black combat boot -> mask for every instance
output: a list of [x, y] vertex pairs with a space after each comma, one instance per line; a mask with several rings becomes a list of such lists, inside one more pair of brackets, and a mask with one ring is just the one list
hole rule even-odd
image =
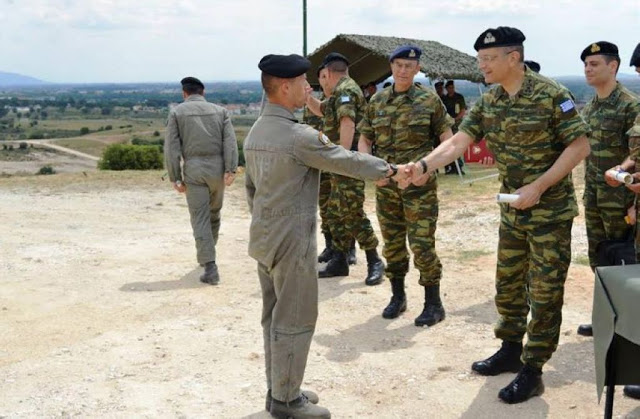
[[367, 276], [365, 280], [365, 284], [370, 286], [377, 285], [381, 283], [383, 279], [385, 266], [378, 254], [376, 249], [366, 250], [367, 266]]
[[[317, 404], [319, 401], [319, 397], [315, 392], [308, 390], [300, 390], [301, 394], [305, 396], [309, 401], [309, 402], [313, 404]], [[268, 413], [271, 409], [272, 399], [271, 393], [271, 389], [269, 389], [266, 396], [265, 407], [265, 409]]]
[[296, 399], [289, 402], [284, 402], [273, 399], [271, 405], [270, 412], [273, 417], [281, 419], [287, 419], [291, 418], [298, 419], [311, 419], [315, 418], [322, 419], [330, 419], [331, 415], [328, 409], [325, 408], [312, 403], [310, 401], [303, 393]]
[[518, 372], [523, 366], [523, 365], [520, 359], [522, 352], [522, 342], [515, 342], [503, 341], [500, 349], [493, 355], [485, 360], [474, 362], [471, 369], [481, 375], [488, 376], [494, 376], [506, 372]]
[[439, 285], [432, 285], [430, 286], [425, 286], [425, 301], [424, 308], [421, 314], [415, 319], [414, 324], [417, 326], [432, 326], [445, 319], [445, 312], [439, 294]]
[[405, 291], [404, 286], [404, 278], [391, 278], [390, 281], [392, 289], [392, 296], [390, 302], [387, 307], [385, 307], [382, 314], [383, 318], [390, 319], [397, 318], [402, 312], [406, 311], [407, 307], [407, 303]]
[[350, 265], [354, 265], [357, 263], [356, 248], [356, 243], [355, 239], [352, 239], [351, 245], [349, 250], [348, 253], [348, 264]]
[[217, 265], [216, 265], [215, 261], [211, 261], [206, 263], [204, 273], [200, 277], [200, 281], [212, 285], [217, 285], [220, 281]]
[[327, 262], [331, 259], [333, 252], [333, 246], [331, 233], [324, 233], [325, 241], [325, 248], [318, 257], [318, 262], [321, 263]]
[[626, 385], [623, 391], [626, 396], [636, 399], [640, 399], [640, 385]]
[[540, 369], [525, 364], [512, 382], [502, 389], [500, 391], [498, 396], [503, 401], [509, 404], [521, 403], [531, 398], [532, 397], [541, 395], [544, 391], [544, 385], [541, 378], [542, 372]]
[[330, 259], [325, 268], [318, 273], [319, 278], [324, 278], [340, 276], [349, 276], [349, 266], [347, 262], [347, 256], [345, 252], [341, 252], [336, 249], [332, 252], [333, 254], [332, 258]]
[[593, 332], [592, 325], [590, 324], [584, 324], [579, 326], [577, 330], [577, 334], [583, 336], [588, 337], [593, 336]]

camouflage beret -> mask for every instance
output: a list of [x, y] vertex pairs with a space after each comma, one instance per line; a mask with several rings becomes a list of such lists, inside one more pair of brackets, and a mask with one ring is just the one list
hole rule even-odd
[[639, 43], [634, 50], [632, 54], [630, 62], [630, 66], [636, 66], [636, 67], [640, 66], [640, 43]]
[[422, 55], [422, 51], [419, 47], [412, 45], [403, 45], [398, 47], [390, 54], [389, 59], [390, 62], [397, 58], [404, 59], [414, 60], [418, 61]]
[[185, 77], [180, 82], [183, 87], [190, 85], [192, 86], [196, 86], [202, 89], [206, 88], [205, 87], [203, 83], [198, 79], [194, 77]]
[[474, 44], [474, 49], [477, 51], [488, 48], [512, 46], [522, 46], [526, 37], [520, 30], [516, 28], [500, 26], [500, 27], [488, 29], [481, 33]]
[[594, 55], [604, 55], [611, 56], [619, 58], [618, 48], [615, 44], [605, 41], [601, 41], [599, 42], [593, 43], [586, 47], [582, 52], [580, 57], [583, 62], [585, 61], [586, 57]]
[[539, 73], [541, 69], [541, 68], [540, 64], [534, 61], [529, 60], [525, 60], [524, 63], [528, 67], [533, 71], [537, 73]]
[[282, 78], [295, 78], [307, 72], [311, 65], [311, 63], [305, 58], [297, 54], [283, 55], [278, 55], [270, 54], [263, 57], [260, 61], [258, 66], [261, 71], [269, 75]]

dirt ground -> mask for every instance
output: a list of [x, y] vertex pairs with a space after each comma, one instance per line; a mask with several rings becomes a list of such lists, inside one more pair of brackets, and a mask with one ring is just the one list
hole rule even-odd
[[[89, 172], [48, 176], [0, 177], [0, 418], [37, 417], [198, 417], [207, 418], [268, 417], [264, 409], [263, 349], [260, 322], [261, 302], [255, 262], [247, 256], [249, 218], [241, 176], [227, 191], [218, 250], [222, 283], [216, 287], [201, 285], [185, 200], [160, 179], [162, 172]], [[412, 322], [422, 308], [422, 292], [415, 269], [407, 276], [409, 310], [397, 320], [387, 321], [379, 315], [391, 296], [388, 283], [374, 287], [365, 286], [364, 252], [358, 250], [358, 262], [349, 277], [326, 279], [320, 281], [320, 314], [309, 357], [304, 387], [317, 391], [335, 418], [480, 418], [601, 418], [604, 404], [597, 404], [592, 340], [575, 335], [576, 326], [589, 320], [594, 276], [583, 264], [572, 264], [567, 282], [560, 347], [545, 369], [546, 393], [523, 404], [511, 406], [499, 402], [497, 392], [513, 378], [513, 374], [486, 378], [471, 373], [470, 364], [493, 353], [500, 343], [493, 338], [492, 325], [497, 316], [493, 304], [498, 208], [493, 201], [498, 185], [489, 180], [470, 187], [457, 185], [457, 179], [442, 179], [440, 219], [437, 234], [437, 247], [444, 266], [443, 288], [447, 320], [431, 328], [416, 328]], [[617, 417], [640, 417], [640, 402], [623, 397], [619, 388], [614, 410]], [[583, 220], [580, 216], [574, 224], [573, 257], [587, 252]], [[372, 193], [367, 194], [367, 211], [377, 230]]]

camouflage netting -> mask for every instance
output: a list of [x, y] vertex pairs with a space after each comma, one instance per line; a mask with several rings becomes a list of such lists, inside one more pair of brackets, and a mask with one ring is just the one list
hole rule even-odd
[[483, 78], [477, 67], [475, 58], [469, 55], [435, 41], [431, 41], [393, 37], [364, 35], [340, 34], [327, 43], [321, 46], [308, 56], [312, 66], [307, 75], [310, 84], [317, 85], [317, 67], [329, 52], [340, 52], [350, 60], [349, 75], [361, 85], [371, 82], [378, 83], [391, 75], [388, 56], [397, 46], [405, 44], [413, 44], [418, 46], [424, 51], [420, 61], [422, 71], [431, 79], [446, 79], [467, 80], [475, 82], [482, 82]]

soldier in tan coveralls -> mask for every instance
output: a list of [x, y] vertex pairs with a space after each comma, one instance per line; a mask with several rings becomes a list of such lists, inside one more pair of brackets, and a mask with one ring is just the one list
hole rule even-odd
[[[640, 158], [640, 114], [638, 114], [635, 120], [633, 127], [626, 133], [629, 137], [630, 154], [630, 158], [634, 163], [628, 166], [628, 170], [637, 171], [634, 174], [634, 183], [625, 186], [636, 194], [640, 194], [640, 173], [638, 165], [638, 161]], [[635, 71], [640, 75], [640, 42], [634, 50], [629, 65], [635, 67]], [[635, 399], [640, 399], [640, 385], [626, 385], [624, 388], [624, 394]], [[607, 182], [612, 186], [620, 186], [620, 183], [610, 176], [607, 176]], [[631, 215], [635, 216], [636, 232], [640, 231], [640, 220], [637, 216], [637, 212]], [[636, 236], [636, 247], [638, 239]]]
[[245, 184], [252, 217], [250, 232], [249, 255], [257, 260], [263, 303], [262, 323], [265, 352], [265, 366], [268, 389], [266, 407], [273, 416], [280, 418], [330, 418], [328, 409], [315, 405], [319, 399], [314, 393], [300, 390], [318, 312], [318, 301], [316, 224], [320, 170], [366, 179], [377, 180], [405, 172], [381, 159], [344, 149], [334, 144], [325, 136], [307, 125], [299, 124], [294, 116], [293, 111], [304, 106], [311, 89], [306, 80], [306, 73], [311, 63], [303, 57], [293, 54], [288, 56], [268, 55], [261, 59], [259, 67], [262, 71], [261, 79], [268, 101], [261, 116], [253, 126], [244, 143], [246, 166]]
[[[593, 271], [598, 265], [597, 244], [605, 240], [626, 238], [632, 229], [626, 220], [628, 211], [635, 211], [634, 204], [635, 193], [626, 188], [613, 188], [605, 183], [605, 172], [614, 166], [624, 161], [618, 169], [626, 171], [632, 170], [634, 163], [629, 158], [629, 140], [627, 135], [640, 111], [640, 98], [616, 81], [616, 75], [621, 64], [617, 46], [609, 42], [602, 41], [588, 45], [581, 53], [587, 83], [595, 88], [596, 94], [586, 105], [582, 111], [582, 117], [590, 126], [592, 132], [589, 138], [591, 152], [586, 161], [584, 202], [589, 262]], [[584, 336], [593, 336], [591, 324], [579, 325], [577, 333]]]
[[[203, 83], [195, 77], [187, 77], [181, 80], [184, 102], [171, 110], [169, 114], [164, 147], [165, 163], [170, 179], [178, 193], [186, 193], [192, 227], [196, 245], [198, 263], [205, 268], [201, 281], [213, 285], [219, 284], [219, 275], [216, 263], [216, 246], [220, 225], [220, 213], [223, 203], [224, 188], [233, 182], [238, 162], [238, 149], [234, 131], [227, 109], [205, 101]], [[181, 170], [181, 160], [184, 164]]]
[[[475, 42], [478, 62], [486, 82], [496, 84], [483, 95], [460, 125], [459, 132], [413, 166], [417, 177], [443, 166], [462, 154], [474, 142], [486, 138], [487, 145], [495, 156], [500, 175], [502, 193], [518, 194], [519, 198], [509, 205], [502, 203], [497, 262], [495, 301], [499, 315], [494, 335], [503, 341], [501, 349], [488, 359], [473, 363], [472, 369], [482, 375], [495, 375], [507, 372], [519, 372], [513, 380], [497, 394], [505, 403], [520, 403], [543, 392], [542, 368], [557, 347], [561, 325], [564, 285], [571, 257], [571, 230], [573, 218], [579, 214], [570, 171], [589, 154], [588, 128], [578, 113], [568, 90], [554, 81], [532, 71], [523, 64], [525, 36], [518, 29], [506, 27], [485, 30]], [[525, 334], [529, 337], [523, 349], [522, 341]], [[530, 311], [531, 320], [526, 322]]]

